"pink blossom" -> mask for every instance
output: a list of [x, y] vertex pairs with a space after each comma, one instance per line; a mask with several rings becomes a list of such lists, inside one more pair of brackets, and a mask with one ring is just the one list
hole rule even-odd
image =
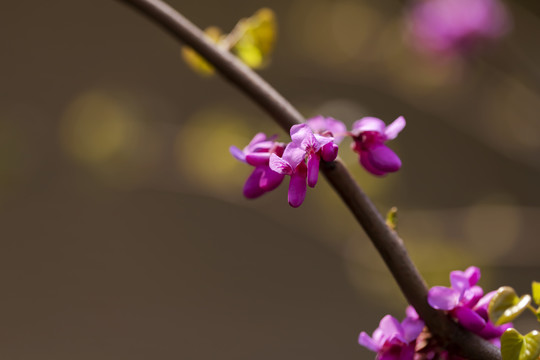
[[330, 133], [323, 135], [314, 133], [308, 124], [299, 124], [293, 126], [290, 131], [292, 142], [287, 145], [281, 157], [277, 154], [272, 154], [270, 157], [269, 165], [272, 170], [280, 174], [291, 176], [288, 195], [289, 204], [294, 207], [298, 207], [303, 203], [306, 193], [306, 179], [309, 187], [314, 187], [318, 180], [319, 165], [321, 157], [325, 161], [333, 161], [337, 156], [337, 145], [333, 142], [334, 138]]
[[401, 161], [397, 155], [389, 148], [385, 144], [385, 142], [396, 138], [406, 124], [404, 117], [400, 116], [387, 127], [382, 120], [372, 117], [365, 117], [357, 121], [353, 125], [353, 129], [350, 133], [354, 138], [353, 150], [360, 155], [360, 163], [366, 170], [375, 175], [380, 176], [384, 175], [390, 172], [395, 172], [401, 168]]
[[423, 0], [416, 3], [412, 8], [408, 17], [411, 38], [420, 49], [436, 54], [446, 55], [462, 54], [474, 49], [486, 41], [498, 39], [508, 31], [510, 21], [505, 7], [497, 0]]
[[481, 276], [479, 268], [472, 266], [464, 271], [452, 271], [450, 274], [451, 287], [436, 286], [431, 288], [428, 293], [428, 302], [430, 306], [436, 309], [448, 311], [464, 328], [477, 334], [485, 339], [497, 344], [501, 335], [511, 325], [496, 326], [489, 321], [487, 309], [490, 301], [495, 292], [491, 292], [483, 296], [483, 292], [482, 288], [476, 285]]
[[248, 145], [242, 150], [234, 146], [230, 146], [230, 151], [233, 156], [240, 161], [244, 162], [255, 167], [253, 171], [246, 181], [243, 190], [244, 196], [251, 199], [256, 198], [278, 187], [282, 182], [284, 175], [272, 171], [269, 166], [269, 159], [272, 154], [282, 155], [285, 147], [283, 143], [276, 142], [275, 137], [268, 137], [263, 133], [257, 133]]
[[[371, 337], [366, 332], [361, 332], [358, 340], [359, 344], [377, 353], [377, 360], [414, 360], [416, 340], [424, 328], [424, 322], [420, 319], [412, 307], [409, 307], [407, 311], [408, 315], [401, 323], [395, 318], [390, 315], [387, 315], [381, 319], [379, 326], [373, 333]], [[414, 314], [412, 317], [408, 314]]]

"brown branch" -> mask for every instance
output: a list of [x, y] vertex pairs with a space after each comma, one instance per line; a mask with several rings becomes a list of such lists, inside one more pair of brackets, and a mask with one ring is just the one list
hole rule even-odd
[[[371, 201], [360, 188], [340, 160], [329, 163], [323, 163], [322, 168], [323, 173], [361, 225], [381, 255], [408, 301], [417, 311], [433, 334], [449, 349], [469, 359], [487, 360], [492, 359], [501, 360], [500, 350], [473, 334], [464, 330], [443, 313], [430, 307], [427, 302], [427, 286], [409, 256], [400, 238], [387, 225]], [[238, 60], [231, 54], [218, 48], [207, 40], [203, 32], [172, 8], [160, 0], [120, 0], [138, 10], [179, 40], [190, 46], [207, 60], [226, 78], [235, 85], [256, 103], [269, 113], [282, 128], [288, 132], [291, 126], [304, 121], [302, 115], [284, 98], [257, 74]]]

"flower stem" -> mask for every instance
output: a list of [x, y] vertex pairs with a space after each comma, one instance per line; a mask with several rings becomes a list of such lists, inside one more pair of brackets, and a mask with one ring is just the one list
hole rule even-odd
[[[409, 256], [400, 238], [387, 225], [371, 201], [354, 180], [340, 159], [329, 163], [321, 163], [323, 173], [363, 228], [381, 255], [408, 301], [413, 306], [435, 336], [450, 350], [468, 359], [489, 360], [501, 360], [500, 350], [473, 334], [462, 329], [445, 314], [430, 307], [427, 302], [427, 286]], [[287, 133], [292, 125], [305, 121], [302, 115], [282, 96], [257, 74], [228, 52], [218, 48], [206, 39], [204, 33], [179, 13], [161, 0], [119, 0], [133, 7], [167, 31], [176, 38], [194, 49], [210, 63], [226, 78], [266, 111]]]

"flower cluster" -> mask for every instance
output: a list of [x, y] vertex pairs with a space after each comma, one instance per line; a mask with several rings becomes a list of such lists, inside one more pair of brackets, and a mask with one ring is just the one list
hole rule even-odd
[[430, 289], [428, 293], [428, 302], [433, 308], [448, 311], [453, 318], [466, 329], [476, 334], [500, 347], [500, 337], [506, 329], [512, 326], [510, 323], [499, 326], [495, 326], [488, 318], [488, 307], [491, 299], [495, 295], [496, 291], [489, 292], [488, 294], [484, 295], [482, 288], [476, 285], [480, 277], [480, 270], [476, 267], [472, 266], [464, 271], [451, 271], [450, 278], [451, 287], [436, 286]]
[[390, 315], [387, 315], [381, 319], [379, 326], [373, 333], [372, 338], [364, 332], [361, 332], [358, 340], [359, 344], [377, 353], [377, 359], [386, 360], [400, 360], [413, 359], [416, 349], [416, 342], [424, 327], [424, 323], [418, 316], [414, 308], [409, 306], [406, 311], [407, 316], [401, 323], [395, 318]]
[[[509, 324], [495, 326], [488, 317], [488, 307], [495, 291], [484, 295], [482, 288], [476, 285], [480, 277], [480, 270], [473, 266], [463, 271], [451, 271], [450, 276], [451, 287], [436, 286], [429, 289], [427, 301], [435, 309], [447, 311], [461, 326], [500, 347], [500, 338], [504, 331], [513, 325]], [[381, 321], [379, 326], [370, 338], [364, 331], [359, 335], [359, 344], [377, 353], [377, 360], [409, 360], [432, 359], [451, 359], [458, 360], [462, 358], [449, 354], [433, 337], [413, 308], [409, 306], [406, 312], [408, 316], [400, 323], [390, 315], [386, 315]]]
[[509, 27], [509, 17], [505, 8], [498, 0], [420, 0], [412, 8], [408, 17], [410, 32], [415, 45], [421, 49], [434, 54], [449, 55], [463, 54], [472, 50], [488, 40], [494, 40], [505, 34]]
[[351, 136], [353, 140], [353, 150], [358, 153], [360, 163], [366, 170], [375, 175], [382, 176], [400, 169], [401, 161], [395, 153], [385, 145], [386, 141], [394, 139], [405, 126], [405, 119], [400, 117], [387, 127], [382, 120], [371, 117], [366, 117], [354, 122], [352, 131], [348, 132], [345, 125], [341, 121], [328, 117], [318, 116], [308, 120], [303, 124], [294, 125], [290, 131], [291, 141], [287, 145], [277, 142], [275, 137], [268, 137], [262, 133], [258, 133], [246, 147], [242, 150], [234, 146], [230, 146], [230, 152], [236, 159], [255, 167], [244, 186], [243, 193], [248, 198], [256, 198], [278, 187], [286, 175], [290, 176], [288, 199], [290, 206], [297, 207], [302, 204], [306, 196], [307, 186], [312, 187], [317, 185], [320, 161], [330, 162], [336, 160], [338, 153], [338, 146], [345, 136]]

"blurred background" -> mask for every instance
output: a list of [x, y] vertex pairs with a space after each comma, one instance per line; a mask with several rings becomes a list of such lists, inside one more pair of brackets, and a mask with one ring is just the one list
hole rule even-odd
[[[188, 68], [180, 57], [180, 45], [155, 25], [118, 1], [20, 1], [4, 2], [1, 13], [0, 128], [0, 357], [4, 359], [334, 359], [371, 359], [374, 355], [356, 344], [359, 331], [372, 332], [387, 312], [402, 319], [406, 302], [366, 236], [323, 178], [298, 210], [287, 205], [287, 184], [255, 201], [242, 198], [241, 187], [252, 169], [230, 157], [228, 146], [244, 147], [258, 130], [288, 138], [265, 113], [218, 76], [203, 78]], [[349, 125], [363, 116], [376, 116], [388, 123], [403, 114], [408, 127], [390, 144], [405, 164], [400, 172], [378, 179], [362, 170], [346, 139], [339, 154], [383, 214], [392, 206], [399, 207], [399, 232], [428, 285], [448, 285], [448, 271], [475, 265], [482, 267], [481, 285], [488, 291], [503, 285], [513, 285], [520, 294], [530, 291], [531, 280], [540, 280], [539, 244], [540, 220], [540, 3], [530, 0], [506, 2], [512, 25], [507, 35], [469, 56], [432, 56], [414, 47], [407, 32], [406, 1], [318, 0], [275, 0], [186, 1], [172, 0], [168, 2], [202, 28], [213, 25], [229, 32], [238, 20], [265, 6], [275, 10], [280, 33], [270, 65], [259, 72], [307, 117], [320, 114], [337, 118]], [[532, 316], [524, 316], [517, 328], [526, 332], [536, 325]]]

